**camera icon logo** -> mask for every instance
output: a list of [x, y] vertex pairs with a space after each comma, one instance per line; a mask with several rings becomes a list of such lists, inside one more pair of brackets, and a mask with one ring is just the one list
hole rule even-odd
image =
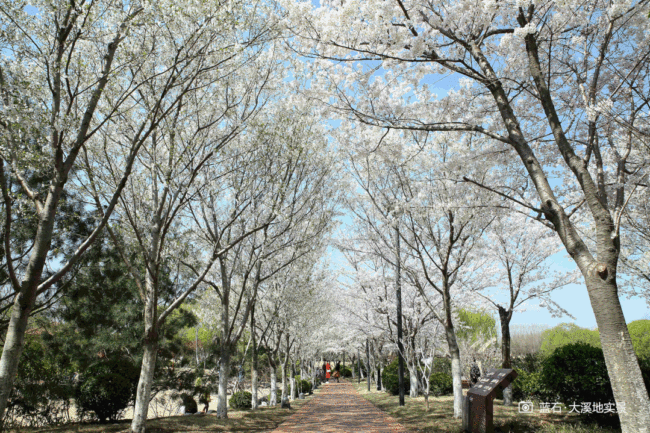
[[533, 403], [534, 402], [526, 401], [520, 401], [518, 405], [518, 409], [519, 413], [533, 413], [534, 408]]

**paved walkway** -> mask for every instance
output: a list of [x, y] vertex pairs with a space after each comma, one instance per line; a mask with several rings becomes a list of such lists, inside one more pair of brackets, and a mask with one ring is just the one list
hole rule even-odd
[[390, 433], [408, 433], [408, 431], [393, 418], [379, 409], [359, 395], [352, 385], [348, 383], [323, 384], [321, 392], [313, 397], [311, 401], [306, 404], [277, 428], [273, 433], [309, 432]]

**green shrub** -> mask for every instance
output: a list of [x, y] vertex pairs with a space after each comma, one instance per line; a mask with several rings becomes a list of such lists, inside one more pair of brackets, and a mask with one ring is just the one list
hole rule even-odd
[[449, 395], [453, 394], [453, 380], [451, 375], [443, 372], [435, 372], [431, 374], [429, 379], [430, 395], [437, 396]]
[[75, 401], [81, 413], [92, 411], [97, 419], [102, 422], [116, 420], [120, 412], [127, 407], [134, 396], [138, 380], [139, 370], [129, 359], [121, 358], [116, 358], [109, 360], [104, 360], [90, 366], [84, 374], [75, 391]]
[[543, 332], [542, 342], [540, 350], [541, 354], [546, 357], [552, 354], [555, 349], [571, 344], [578, 343], [583, 343], [600, 349], [601, 345], [598, 331], [582, 328], [572, 323], [564, 323]]
[[540, 380], [543, 358], [540, 354], [528, 354], [512, 359], [512, 367], [518, 374], [517, 378], [512, 382], [513, 398], [515, 401], [520, 400], [542, 400], [547, 393], [544, 389]]
[[8, 401], [6, 415], [4, 421], [6, 427], [11, 427], [15, 420], [19, 426], [39, 426], [60, 423], [66, 421], [70, 398], [75, 394], [72, 379], [74, 372], [73, 366], [59, 362], [49, 353], [40, 336], [26, 335], [20, 366], [17, 373], [13, 390]]
[[639, 359], [650, 359], [650, 320], [636, 320], [628, 324], [628, 329], [636, 353]]
[[297, 386], [299, 392], [301, 392], [305, 394], [307, 394], [311, 393], [312, 387], [312, 385], [310, 381], [306, 380], [302, 380], [300, 375], [297, 375], [294, 377], [296, 382], [296, 388]]
[[[575, 403], [588, 402], [600, 402], [605, 403], [614, 402], [613, 394], [608, 375], [604, 357], [602, 350], [586, 343], [576, 343], [557, 348], [548, 358], [543, 361], [543, 366], [540, 379], [544, 389], [548, 391], [548, 397], [556, 399], [568, 406]], [[602, 424], [616, 423], [619, 417], [611, 414], [594, 414], [589, 414], [589, 418]]]
[[541, 371], [533, 372], [521, 371], [517, 370], [518, 374], [517, 378], [512, 382], [513, 398], [515, 401], [528, 400], [535, 400], [542, 401], [547, 393], [541, 380]]
[[433, 363], [431, 370], [432, 373], [443, 373], [447, 374], [451, 376], [451, 358], [434, 358]]
[[239, 391], [234, 393], [229, 400], [230, 407], [233, 409], [250, 409], [252, 406], [252, 393], [245, 391]]
[[[387, 391], [393, 395], [399, 395], [398, 361], [398, 357], [385, 367], [381, 375], [383, 385]], [[404, 392], [407, 393], [410, 391], [410, 378], [408, 370], [405, 365], [404, 372], [404, 384], [405, 388]]]
[[352, 370], [348, 367], [341, 367], [340, 372], [342, 376], [343, 377], [345, 378], [352, 377]]

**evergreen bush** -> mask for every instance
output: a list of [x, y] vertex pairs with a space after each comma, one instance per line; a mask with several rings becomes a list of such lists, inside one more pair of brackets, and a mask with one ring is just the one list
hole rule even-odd
[[451, 358], [434, 358], [432, 367], [431, 372], [434, 373], [443, 373], [447, 374], [451, 376]]
[[38, 335], [26, 335], [20, 367], [18, 370], [13, 390], [10, 396], [4, 421], [5, 427], [12, 427], [15, 421], [18, 426], [37, 426], [60, 423], [66, 420], [70, 401], [74, 394], [73, 378], [74, 370], [70, 364], [63, 364], [54, 359]]
[[453, 380], [451, 374], [443, 372], [435, 372], [431, 374], [429, 379], [430, 395], [437, 396], [449, 395], [453, 394]]
[[239, 391], [234, 393], [229, 400], [229, 404], [232, 409], [250, 409], [252, 406], [252, 394], [247, 391]]
[[[557, 348], [549, 357], [544, 360], [540, 378], [541, 386], [548, 391], [548, 398], [555, 399], [568, 406], [585, 402], [613, 403], [615, 401], [609, 379], [602, 349], [593, 346], [585, 343], [574, 343]], [[584, 417], [602, 424], [616, 424], [618, 420], [617, 414], [605, 414], [591, 413]]]
[[352, 371], [349, 367], [345, 366], [347, 367], [341, 367], [340, 372], [342, 376], [342, 377], [347, 378], [352, 377]]
[[123, 358], [115, 358], [110, 360], [103, 360], [92, 365], [83, 373], [82, 378], [75, 390], [75, 401], [81, 413], [93, 412], [95, 417], [101, 422], [112, 421], [116, 420], [121, 411], [127, 407], [135, 395], [140, 370], [130, 360]]
[[[390, 394], [394, 395], [398, 395], [399, 393], [398, 362], [398, 358], [395, 358], [392, 362], [385, 367], [381, 375], [383, 385]], [[410, 391], [410, 378], [408, 370], [405, 365], [404, 372], [404, 378], [405, 394]]]

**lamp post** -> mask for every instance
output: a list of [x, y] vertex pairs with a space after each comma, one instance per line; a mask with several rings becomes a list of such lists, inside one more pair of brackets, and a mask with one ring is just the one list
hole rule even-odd
[[393, 203], [388, 206], [389, 213], [393, 215], [393, 224], [395, 240], [395, 254], [396, 258], [395, 273], [396, 295], [397, 332], [398, 356], [398, 373], [399, 395], [399, 406], [405, 406], [404, 361], [403, 355], [404, 349], [402, 340], [403, 336], [402, 323], [402, 307], [401, 284], [401, 257], [400, 244], [399, 217], [402, 213], [401, 207], [397, 203]]

